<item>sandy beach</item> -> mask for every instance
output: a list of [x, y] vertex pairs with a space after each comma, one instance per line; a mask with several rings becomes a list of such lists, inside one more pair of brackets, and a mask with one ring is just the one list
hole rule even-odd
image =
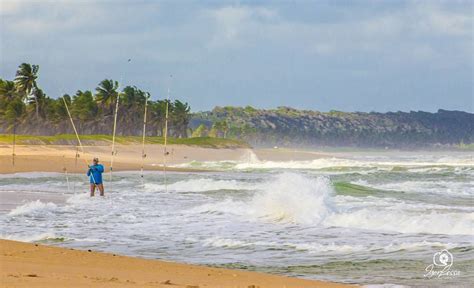
[[[348, 287], [344, 285], [284, 277], [260, 273], [216, 268], [128, 257], [92, 251], [82, 251], [0, 239], [1, 253], [1, 287], [189, 287]], [[0, 173], [33, 172], [63, 172], [65, 168], [70, 173], [79, 173], [85, 170], [85, 159], [89, 160], [96, 155], [107, 167], [110, 163], [110, 146], [85, 146], [85, 154], [80, 153], [80, 157], [76, 159], [76, 150], [75, 146], [45, 145], [20, 145], [16, 147], [15, 166], [12, 165], [12, 146], [4, 145], [0, 147]], [[317, 158], [323, 155], [312, 153], [271, 149], [254, 151], [247, 149], [215, 149], [194, 147], [179, 145], [171, 145], [167, 150], [171, 152], [167, 159], [167, 163], [173, 165], [193, 161], [203, 161], [244, 160], [255, 155], [268, 160], [304, 160]], [[137, 145], [118, 145], [113, 171], [130, 170], [139, 170], [141, 165], [141, 147]], [[147, 157], [145, 161], [145, 170], [163, 170], [162, 145], [147, 145]], [[11, 192], [2, 195], [4, 209], [12, 209], [18, 202], [18, 195], [10, 199]], [[58, 203], [64, 201], [61, 195], [42, 199]], [[173, 171], [201, 171], [196, 169], [167, 167]], [[32, 198], [25, 191], [21, 197]], [[13, 201], [9, 204], [9, 199]]]
[[92, 251], [84, 251], [45, 246], [43, 245], [4, 240], [0, 240], [1, 277], [0, 282], [2, 287], [184, 287], [188, 288], [209, 287], [239, 287], [252, 288], [261, 287], [350, 287], [352, 286], [284, 277], [252, 272], [207, 267], [128, 257]]
[[[15, 149], [15, 166], [12, 162], [12, 145], [2, 144], [0, 148], [0, 173], [33, 172], [63, 172], [65, 168], [70, 173], [80, 173], [86, 171], [86, 162], [90, 163], [93, 157], [98, 157], [105, 166], [107, 171], [110, 166], [111, 152], [111, 146], [84, 146], [84, 154], [73, 145], [17, 145]], [[166, 158], [167, 165], [174, 165], [194, 161], [251, 161], [255, 154], [260, 160], [281, 161], [293, 161], [310, 160], [328, 156], [321, 153], [279, 149], [221, 149], [205, 148], [182, 145], [169, 145], [167, 149], [169, 154]], [[141, 145], [132, 144], [128, 145], [116, 145], [116, 153], [113, 167], [114, 171], [123, 171], [140, 170], [142, 161], [141, 153], [142, 149]], [[144, 163], [144, 171], [163, 170], [164, 153], [163, 145], [151, 144], [145, 146], [146, 156]], [[168, 171], [200, 171], [195, 169], [174, 167], [168, 167]], [[76, 152], [80, 154], [76, 159]]]

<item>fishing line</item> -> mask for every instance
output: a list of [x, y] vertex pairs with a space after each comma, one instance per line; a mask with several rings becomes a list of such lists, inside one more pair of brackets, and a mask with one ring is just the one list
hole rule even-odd
[[[80, 157], [79, 152], [79, 147], [76, 146], [75, 161], [75, 166], [74, 164], [75, 169], [73, 170], [77, 171], [77, 159]], [[76, 183], [77, 182], [73, 181], [73, 192], [75, 196], [76, 193]]]
[[170, 75], [168, 87], [167, 92], [166, 111], [165, 112], [165, 124], [164, 143], [163, 164], [164, 181], [165, 187], [165, 191], [168, 192], [167, 181], [166, 169], [167, 161], [166, 163], [166, 158], [168, 154], [167, 150], [167, 146], [168, 126], [169, 111], [170, 93], [170, 88], [172, 77], [172, 75]]
[[[65, 160], [65, 156], [64, 154], [62, 158], [63, 166], [63, 171], [65, 175], [67, 186], [67, 191], [69, 195], [70, 192], [70, 185], [68, 173]], [[64, 97], [65, 93], [62, 93], [63, 97]], [[63, 89], [62, 91], [64, 91]], [[64, 100], [64, 98], [62, 99]]]
[[[64, 96], [64, 94], [62, 98], [66, 108], [68, 115], [74, 131], [83, 155], [85, 155], [84, 148], [82, 144], [78, 133], [72, 117], [68, 106]], [[89, 164], [88, 164], [86, 159], [85, 158], [81, 158], [83, 159], [85, 164], [89, 167]], [[96, 183], [93, 173], [91, 173], [92, 178], [94, 183]]]
[[143, 176], [144, 162], [146, 157], [145, 150], [145, 143], [146, 133], [147, 115], [147, 107], [148, 103], [149, 93], [146, 94], [145, 103], [144, 114], [143, 125], [142, 144], [142, 155], [141, 168], [141, 172], [142, 186], [143, 184]]
[[64, 171], [67, 183], [67, 190], [69, 194], [70, 191], [70, 184], [69, 180], [68, 173], [66, 166], [65, 159], [65, 155], [63, 155], [63, 171]]
[[12, 152], [12, 160], [13, 172], [15, 172], [15, 159], [16, 153], [15, 155], [16, 141], [16, 118], [14, 119], [13, 130], [13, 135]]
[[110, 169], [109, 180], [112, 181], [112, 175], [113, 167], [114, 157], [116, 153], [115, 148], [115, 137], [116, 133], [117, 119], [119, 104], [119, 93], [120, 93], [119, 91], [117, 95], [115, 111], [113, 128], [112, 143], [111, 160], [110, 165]]
[[[123, 72], [120, 78], [120, 82], [118, 83], [117, 92], [117, 96], [115, 108], [114, 121], [113, 126], [112, 145], [111, 158], [110, 165], [110, 169], [109, 180], [112, 181], [112, 173], [113, 169], [114, 157], [117, 153], [117, 151], [115, 151], [115, 141], [116, 135], [117, 119], [119, 107], [120, 93], [120, 86], [122, 85], [123, 79]], [[131, 59], [127, 59], [127, 63], [131, 63]]]

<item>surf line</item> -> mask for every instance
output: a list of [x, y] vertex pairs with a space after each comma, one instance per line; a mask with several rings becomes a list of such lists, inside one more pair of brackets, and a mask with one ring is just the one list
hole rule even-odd
[[[82, 144], [78, 133], [72, 117], [68, 106], [64, 96], [62, 98], [65, 106], [71, 123], [80, 147], [81, 149], [82, 154], [85, 155], [84, 149]], [[85, 158], [81, 158], [83, 159], [85, 164], [89, 167], [89, 166], [86, 159]], [[92, 177], [94, 183], [96, 183], [93, 173], [91, 173]]]
[[145, 148], [146, 129], [147, 119], [147, 111], [148, 99], [150, 96], [151, 95], [147, 92], [145, 96], [145, 100], [144, 115], [143, 122], [142, 141], [142, 150], [141, 169], [141, 177], [143, 181], [143, 177], [144, 163], [146, 157]]

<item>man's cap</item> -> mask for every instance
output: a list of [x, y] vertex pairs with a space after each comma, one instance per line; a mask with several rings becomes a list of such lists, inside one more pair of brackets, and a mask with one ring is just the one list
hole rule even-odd
[[93, 161], [97, 161], [98, 163], [99, 159], [98, 157], [94, 157], [93, 160]]

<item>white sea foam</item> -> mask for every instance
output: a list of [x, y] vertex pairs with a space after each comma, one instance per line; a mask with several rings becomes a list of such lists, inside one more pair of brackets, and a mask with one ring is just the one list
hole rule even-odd
[[393, 252], [403, 250], [411, 251], [423, 249], [427, 247], [435, 247], [439, 249], [443, 248], [446, 249], [451, 249], [459, 246], [459, 244], [454, 243], [450, 243], [434, 242], [423, 240], [425, 241], [419, 242], [405, 242], [399, 243], [397, 242], [391, 243], [380, 248], [387, 252]]
[[250, 246], [254, 246], [254, 243], [242, 241], [240, 240], [231, 239], [218, 237], [212, 237], [210, 238], [204, 239], [202, 242], [204, 246], [210, 247], [214, 247], [225, 248], [223, 247], [232, 248], [238, 248]]
[[0, 236], [1, 239], [11, 240], [25, 242], [33, 242], [46, 240], [51, 239], [56, 239], [61, 238], [63, 237], [58, 237], [56, 234], [49, 232], [45, 233], [42, 233], [30, 235], [19, 235], [15, 234], [9, 235], [4, 235]]
[[191, 213], [227, 213], [246, 216], [254, 219], [258, 219], [281, 222], [292, 223], [318, 224], [327, 216], [331, 209], [331, 201], [330, 196], [333, 192], [329, 179], [325, 177], [311, 178], [300, 174], [287, 172], [278, 175], [264, 183], [260, 185], [262, 190], [257, 192], [251, 199], [250, 202], [238, 201], [227, 199], [221, 202], [205, 204], [190, 210]]
[[90, 202], [90, 198], [91, 198], [88, 194], [84, 193], [80, 193], [73, 195], [66, 199], [66, 203], [71, 204], [79, 204], [86, 203]]
[[311, 224], [318, 224], [330, 213], [331, 209], [330, 196], [333, 192], [329, 179], [325, 177], [312, 178], [299, 174], [287, 172], [279, 175], [268, 183], [262, 192], [258, 192], [253, 198], [250, 204], [253, 209], [249, 210], [256, 216], [277, 221], [302, 223]]
[[462, 166], [469, 167], [474, 167], [474, 161], [444, 162], [427, 162], [407, 161], [409, 162], [401, 161], [364, 161], [352, 159], [338, 158], [321, 158], [310, 161], [288, 161], [280, 162], [272, 161], [246, 162], [240, 163], [235, 166], [236, 169], [316, 169], [339, 168], [357, 167], [362, 168], [373, 168], [379, 170], [390, 170], [394, 167], [417, 168], [425, 166], [431, 166], [436, 165], [443, 166], [458, 167]]
[[203, 178], [195, 179], [179, 181], [174, 183], [168, 184], [167, 187], [163, 184], [149, 183], [144, 184], [145, 191], [150, 192], [155, 192], [168, 190], [170, 192], [203, 192], [207, 191], [228, 190], [247, 190], [256, 189], [255, 184], [240, 181], [232, 180], [218, 180]]
[[195, 161], [187, 163], [179, 164], [180, 167], [198, 167], [217, 169], [215, 168], [244, 170], [259, 169], [304, 169], [315, 170], [333, 168], [362, 168], [388, 171], [396, 167], [403, 167], [407, 169], [413, 169], [412, 172], [438, 172], [449, 167], [453, 168], [464, 167], [470, 168], [474, 167], [474, 159], [467, 157], [440, 157], [442, 158], [419, 157], [413, 156], [409, 158], [396, 161], [388, 156], [350, 158], [332, 157], [321, 158], [307, 161], [268, 161], [260, 160], [252, 151], [242, 156], [241, 161], [221, 161], [197, 162]]
[[105, 242], [107, 241], [103, 239], [93, 238], [72, 238], [60, 236], [54, 233], [50, 232], [44, 232], [46, 233], [41, 233], [29, 235], [21, 235], [17, 234], [3, 235], [0, 236], [0, 239], [11, 240], [25, 242], [34, 242], [51, 240], [55, 241], [66, 241], [89, 242]]
[[40, 200], [36, 200], [17, 207], [11, 210], [8, 214], [10, 216], [36, 215], [41, 214], [46, 214], [50, 213], [54, 211], [58, 208], [56, 204], [50, 202], [46, 203], [41, 202]]
[[[187, 211], [191, 213], [209, 213], [232, 214], [243, 216], [257, 221], [261, 220], [284, 223], [295, 223], [317, 225], [325, 227], [341, 227], [379, 231], [389, 231], [403, 233], [419, 233], [461, 235], [474, 235], [474, 214], [469, 207], [462, 209], [462, 212], [449, 212], [448, 206], [400, 202], [396, 199], [388, 198], [366, 197], [357, 202], [347, 200], [340, 197], [334, 198], [331, 184], [328, 178], [324, 177], [313, 178], [299, 174], [287, 172], [278, 175], [262, 185], [262, 191], [258, 192], [248, 201], [237, 201], [229, 198], [219, 202], [205, 204]], [[433, 209], [440, 210], [435, 213]]]
[[245, 154], [241, 157], [241, 162], [248, 163], [262, 163], [258, 157], [254, 152], [254, 151], [250, 149], [248, 150], [247, 150]]
[[282, 249], [282, 250], [290, 248], [299, 251], [306, 251], [310, 253], [316, 253], [331, 252], [335, 253], [364, 252], [381, 250], [385, 252], [394, 252], [403, 250], [408, 251], [413, 251], [434, 248], [442, 249], [440, 248], [451, 249], [459, 246], [459, 244], [453, 243], [446, 243], [425, 241], [419, 242], [393, 242], [389, 244], [366, 243], [362, 244], [339, 244], [334, 242], [326, 243], [311, 242], [303, 243], [298, 243], [285, 241], [281, 242], [275, 241], [257, 241], [234, 239], [214, 236], [200, 241], [193, 238], [188, 239], [189, 242], [200, 242], [204, 245], [202, 246], [220, 248], [232, 248], [259, 247], [271, 249]]
[[325, 226], [331, 226], [372, 230], [377, 231], [390, 231], [402, 233], [423, 233], [436, 234], [459, 235], [474, 235], [474, 213], [438, 213], [434, 212], [430, 213], [416, 213], [400, 209], [381, 209], [364, 208], [354, 211], [335, 213], [328, 217], [324, 223]]
[[365, 285], [362, 287], [369, 288], [409, 288], [410, 286], [394, 284], [386, 283], [388, 284], [375, 284]]
[[[474, 195], [474, 181], [467, 182], [443, 181], [399, 181], [389, 183], [374, 185], [370, 185], [370, 187], [384, 190], [401, 191], [408, 192], [431, 193], [443, 194], [464, 195]], [[368, 185], [367, 183], [364, 185]]]
[[4, 174], [0, 174], [0, 179], [17, 178], [35, 179], [37, 178], [56, 177], [63, 176], [64, 174], [63, 173], [53, 172], [18, 172], [20, 173]]

